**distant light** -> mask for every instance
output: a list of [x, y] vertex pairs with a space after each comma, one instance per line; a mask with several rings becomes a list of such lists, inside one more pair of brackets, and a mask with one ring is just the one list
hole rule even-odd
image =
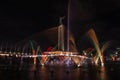
[[42, 63], [42, 66], [44, 66], [44, 63]]
[[103, 61], [101, 64], [102, 68], [104, 65]]
[[117, 54], [118, 54], [118, 52], [114, 53]]
[[17, 53], [16, 56], [17, 57], [18, 57]]
[[78, 64], [78, 67], [80, 67], [80, 64]]

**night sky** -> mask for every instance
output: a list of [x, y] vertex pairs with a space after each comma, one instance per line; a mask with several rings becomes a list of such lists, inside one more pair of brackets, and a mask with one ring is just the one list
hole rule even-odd
[[[68, 9], [68, 0], [42, 0], [37, 1], [33, 0], [34, 1], [26, 0], [10, 0], [6, 1], [0, 2], [0, 41], [4, 42], [8, 41], [9, 42], [16, 42], [21, 40], [27, 37], [44, 30], [54, 27], [59, 25], [59, 17], [64, 16], [65, 16], [65, 18], [63, 22], [67, 27]], [[78, 39], [79, 39], [91, 28], [95, 29], [96, 33], [98, 37], [101, 41], [108, 40], [120, 40], [120, 16], [120, 1], [118, 0], [71, 0], [71, 5], [69, 9], [70, 23], [70, 28], [71, 30], [74, 34], [77, 40]]]

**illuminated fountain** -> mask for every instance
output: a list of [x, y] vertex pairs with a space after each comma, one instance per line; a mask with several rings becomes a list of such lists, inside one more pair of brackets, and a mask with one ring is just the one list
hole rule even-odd
[[99, 42], [96, 35], [94, 30], [92, 29], [90, 29], [87, 33], [88, 36], [91, 40], [97, 52], [97, 54], [94, 59], [95, 60], [95, 64], [98, 65], [98, 61], [100, 58], [101, 66], [104, 66], [104, 61], [103, 56], [101, 52], [101, 50], [99, 46]]
[[107, 41], [103, 46], [102, 45], [101, 52], [104, 59], [104, 51], [111, 45], [111, 41]]
[[[37, 54], [38, 56], [40, 52], [41, 54], [40, 46], [37, 46], [33, 44], [33, 41], [29, 40], [31, 41], [29, 41], [25, 44], [24, 45], [22, 49], [22, 53], [21, 56], [22, 54], [21, 58], [24, 58], [22, 59], [26, 58], [30, 57], [28, 58], [33, 58], [33, 64], [36, 65], [37, 63]], [[39, 58], [38, 57], [38, 59], [39, 59]]]
[[[79, 57], [75, 57], [74, 55], [78, 55], [78, 53], [75, 42], [74, 38], [72, 34], [72, 32], [71, 34], [69, 30], [70, 25], [69, 21], [70, 15], [70, 2], [69, 0], [68, 7], [68, 23], [67, 28], [65, 28], [63, 24], [62, 23], [62, 19], [63, 21], [64, 17], [61, 17], [60, 20], [60, 25], [57, 27], [58, 31], [57, 30], [58, 34], [58, 40], [57, 38], [58, 41], [57, 46], [56, 46], [49, 50], [42, 52], [42, 56], [41, 54], [42, 58], [41, 61], [40, 61], [43, 66], [47, 61], [49, 61], [50, 57], [50, 56], [54, 56], [57, 55], [61, 61], [62, 62], [64, 63], [65, 60], [69, 60], [73, 59], [74, 60], [76, 64], [78, 64], [80, 60]], [[36, 51], [34, 51], [36, 50], [32, 48], [32, 49], [33, 52], [31, 52], [35, 55], [37, 55]], [[66, 29], [67, 35], [63, 35], [65, 34], [65, 29]], [[36, 58], [34, 58], [34, 62], [36, 62]], [[66, 44], [65, 44], [64, 43], [66, 42]], [[66, 49], [65, 46], [65, 45], [66, 45]], [[65, 39], [66, 38], [68, 39]]]
[[[62, 23], [62, 19], [64, 19], [64, 17], [61, 17], [60, 20], [60, 25], [58, 27], [58, 42], [57, 49], [53, 48], [50, 47], [47, 51], [43, 52], [43, 54], [45, 54], [42, 58], [42, 64], [43, 66], [45, 62], [46, 63], [49, 59], [46, 55], [52, 55], [50, 56], [59, 55], [57, 57], [59, 58], [60, 62], [61, 63], [65, 63], [67, 61], [68, 64], [68, 61], [67, 60], [72, 60], [73, 58], [73, 61], [77, 62], [75, 63], [79, 63], [79, 62], [76, 57], [71, 57], [71, 55], [77, 55], [78, 54], [77, 50], [75, 46], [76, 46], [75, 43], [72, 33], [71, 35], [70, 32], [67, 32], [67, 40], [66, 42], [68, 43], [66, 43], [67, 47], [66, 49], [68, 50], [65, 50], [65, 43], [64, 45], [65, 41], [65, 38], [64, 40], [65, 34], [64, 36], [65, 31], [64, 33], [65, 30], [64, 25]], [[67, 28], [67, 31], [68, 31], [69, 28]]]
[[[63, 25], [62, 21], [64, 18], [65, 17], [61, 17], [60, 20], [60, 25], [57, 27], [50, 30], [56, 29], [57, 35], [58, 33], [56, 40], [57, 38], [57, 42], [56, 44], [55, 42], [56, 46], [46, 51], [43, 51], [43, 53], [40, 49], [40, 46], [37, 45], [37, 46], [32, 43], [34, 42], [28, 40], [32, 40], [35, 38], [27, 39], [17, 43], [14, 47], [12, 47], [14, 46], [10, 47], [10, 53], [14, 53], [15, 55], [19, 53], [17, 53], [18, 51], [21, 55], [21, 61], [25, 58], [29, 57], [31, 58], [32, 56], [33, 60], [34, 65], [35, 64], [37, 63], [37, 59], [39, 59], [41, 65], [43, 65], [53, 57], [51, 56], [56, 56], [57, 54], [57, 56], [63, 64], [64, 62], [65, 61], [74, 59], [72, 60], [75, 61], [76, 64], [79, 63], [79, 57], [77, 57], [78, 53], [75, 42], [74, 38], [72, 34], [72, 32], [71, 34], [69, 30], [70, 24], [69, 25], [70, 12], [70, 2], [69, 0], [68, 7], [68, 24], [66, 29], [64, 25]], [[24, 45], [21, 48], [21, 50], [18, 46], [22, 45], [20, 44]], [[54, 36], [53, 35], [48, 37], [47, 38], [55, 37]], [[46, 38], [47, 31], [44, 33], [46, 34], [42, 33], [45, 35]], [[66, 32], [68, 34], [65, 34], [65, 30]], [[46, 44], [49, 45], [49, 42]], [[38, 42], [40, 42], [39, 39]], [[30, 49], [30, 51], [27, 50]], [[49, 32], [48, 34], [50, 35]], [[42, 54], [37, 54], [40, 53]], [[54, 31], [53, 33], [55, 33]], [[42, 42], [42, 39], [41, 40]]]
[[[69, 0], [68, 7], [68, 20], [67, 27], [66, 29], [62, 23], [62, 19], [63, 21], [64, 17], [61, 17], [60, 20], [60, 24], [57, 28], [58, 32], [57, 30], [58, 34], [58, 41], [57, 46], [53, 47], [54, 48], [49, 48], [48, 50], [43, 52], [40, 50], [40, 46], [34, 46], [32, 41], [29, 42], [23, 46], [22, 51], [22, 56], [23, 54], [22, 58], [25, 57], [33, 57], [33, 62], [36, 66], [37, 60], [37, 56], [39, 60], [41, 58], [40, 62], [41, 64], [42, 65], [43, 65], [51, 59], [49, 58], [55, 57], [53, 56], [57, 56], [60, 60], [63, 63], [67, 63], [67, 65], [71, 62], [69, 61], [73, 61], [78, 65], [81, 61], [82, 63], [82, 59], [86, 59], [87, 57], [79, 55], [78, 52], [78, 50], [77, 50], [75, 42], [74, 37], [70, 31], [70, 3], [71, 5], [70, 1], [71, 0]], [[97, 53], [97, 54], [95, 58], [95, 63], [98, 64], [99, 59], [100, 59], [102, 67], [104, 65], [103, 58], [102, 54], [104, 50], [101, 51], [99, 47], [99, 43], [97, 39], [96, 35], [93, 29], [90, 29], [87, 33], [87, 34], [90, 38], [94, 44], [95, 49], [96, 47]], [[31, 54], [28, 54], [30, 53], [24, 50], [27, 50], [26, 47], [32, 47], [30, 48], [31, 50]], [[67, 32], [67, 33], [66, 37], [65, 37], [64, 33], [65, 35], [65, 28]], [[17, 51], [16, 49], [16, 45], [15, 47], [15, 51]], [[68, 48], [65, 48], [65, 44], [66, 46]], [[42, 54], [37, 54], [40, 52]], [[68, 38], [66, 39], [64, 38]], [[65, 43], [66, 41], [66, 45]]]
[[33, 46], [33, 44], [30, 40], [31, 48], [32, 46], [32, 51], [34, 58], [34, 64], [36, 64], [36, 51]]
[[[109, 60], [116, 61], [116, 60], [120, 61], [119, 58], [120, 60], [119, 56], [119, 52], [118, 54], [119, 50], [119, 42], [115, 41], [108, 41], [104, 43], [101, 49], [102, 55], [104, 55], [106, 57], [106, 61]], [[106, 54], [105, 51], [108, 51]], [[109, 49], [111, 49], [110, 52], [109, 51]], [[107, 53], [109, 52], [109, 54]]]

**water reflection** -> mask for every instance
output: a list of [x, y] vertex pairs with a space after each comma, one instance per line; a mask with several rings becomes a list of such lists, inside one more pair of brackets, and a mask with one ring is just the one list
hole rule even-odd
[[97, 68], [99, 69], [97, 73], [98, 80], [109, 80], [106, 73], [106, 68], [104, 67], [99, 67], [101, 68]]
[[108, 77], [109, 76], [110, 78], [110, 75], [106, 73], [106, 68], [104, 67], [87, 67], [77, 68], [73, 68], [57, 67], [59, 66], [55, 67], [54, 66], [52, 67], [46, 67], [42, 66], [41, 68], [41, 66], [36, 68], [35, 65], [31, 65], [30, 67], [23, 70], [4, 70], [0, 71], [0, 80], [8, 80], [10, 78], [12, 80], [109, 80]]
[[29, 80], [37, 80], [35, 79], [39, 80], [37, 79], [42, 80], [74, 80], [72, 79], [77, 80], [108, 80], [105, 67], [101, 67], [97, 69], [95, 68], [76, 68], [74, 69], [70, 68], [56, 67], [40, 67], [40, 69], [38, 70], [36, 70], [29, 72]]

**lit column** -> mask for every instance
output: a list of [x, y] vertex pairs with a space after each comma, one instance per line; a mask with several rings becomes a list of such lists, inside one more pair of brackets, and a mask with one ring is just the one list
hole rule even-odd
[[58, 50], [60, 50], [64, 51], [64, 26], [61, 24], [58, 28]]

